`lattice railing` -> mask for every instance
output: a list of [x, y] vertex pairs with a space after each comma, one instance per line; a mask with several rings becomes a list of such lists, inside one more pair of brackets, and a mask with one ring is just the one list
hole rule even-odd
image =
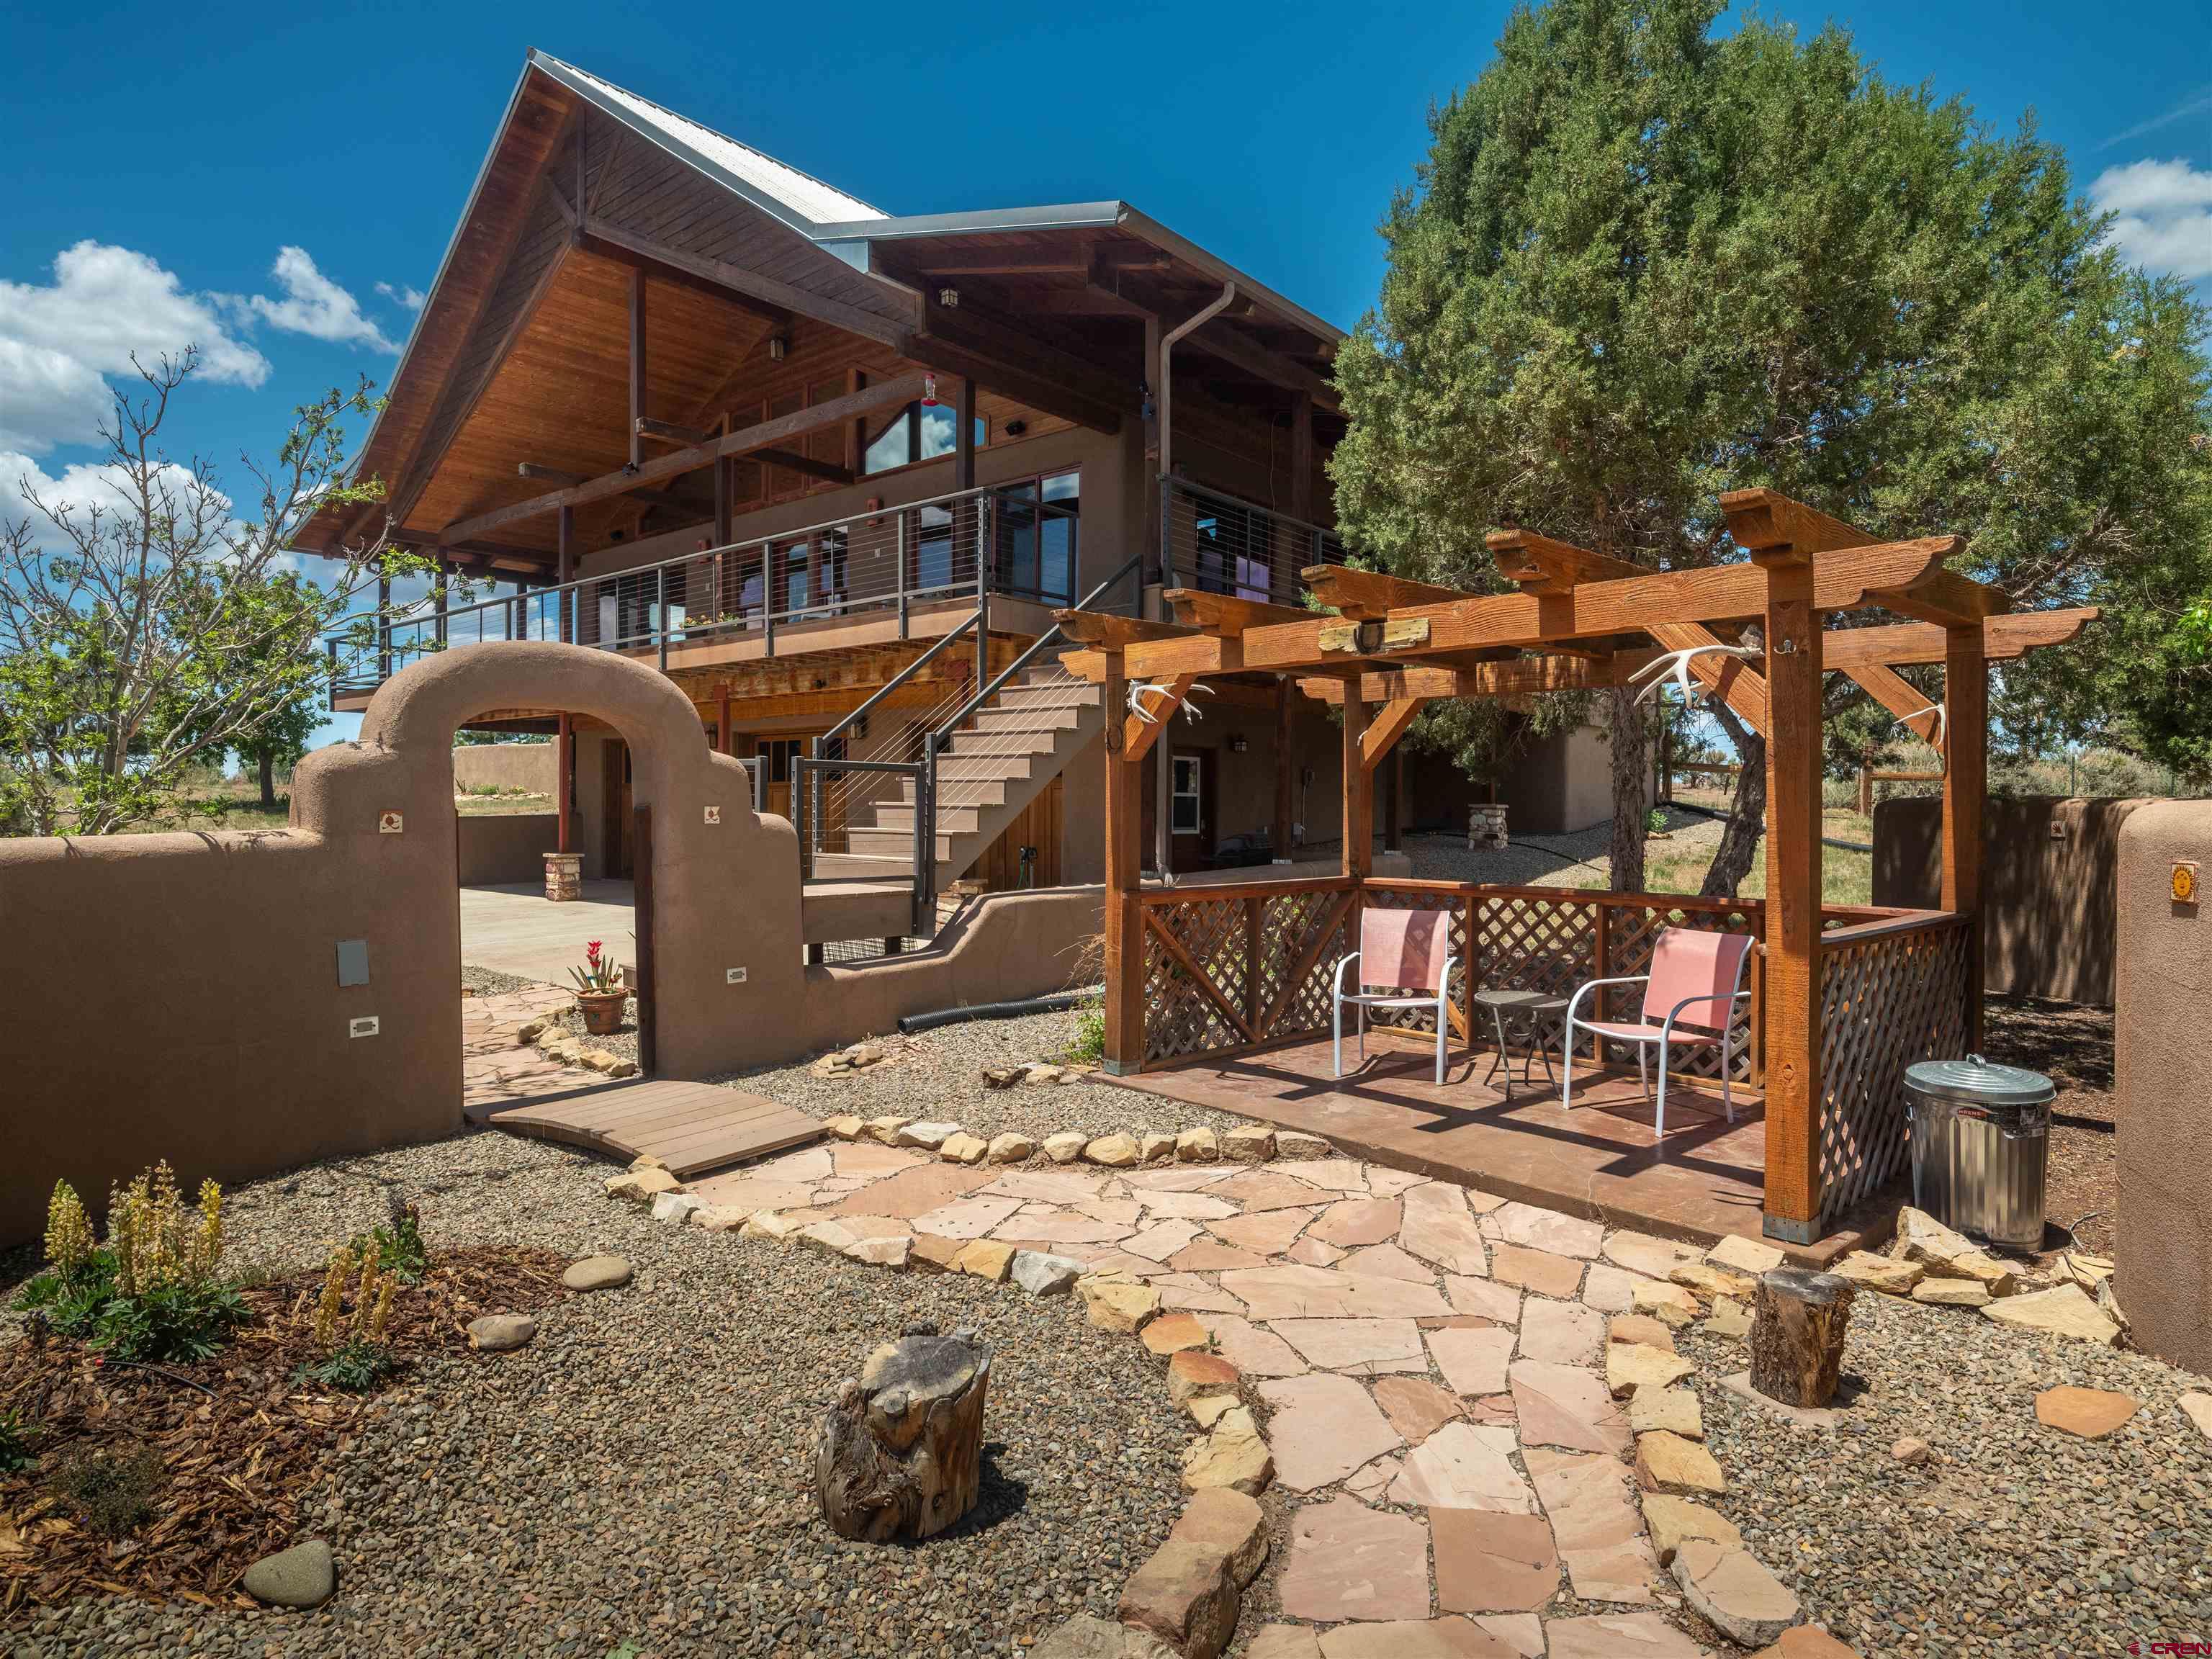
[[1934, 912], [1842, 928], [1823, 938], [1820, 952], [1821, 1098], [1819, 1132], [1821, 1219], [1830, 1219], [1872, 1194], [1903, 1168], [1909, 1150], [1904, 1080], [1905, 1067], [1923, 1058], [1955, 1058], [1966, 1052], [1971, 939], [1970, 917]]
[[1144, 894], [1141, 902], [1144, 925], [1145, 1065], [1153, 1065], [1328, 1029], [1332, 976], [1343, 953], [1357, 884], [1346, 878], [1321, 882], [1235, 884]]

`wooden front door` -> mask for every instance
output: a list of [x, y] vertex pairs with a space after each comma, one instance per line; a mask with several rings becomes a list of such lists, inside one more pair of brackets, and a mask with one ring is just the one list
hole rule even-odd
[[625, 740], [608, 739], [602, 747], [604, 876], [612, 879], [630, 879], [634, 873], [635, 841], [630, 751]]

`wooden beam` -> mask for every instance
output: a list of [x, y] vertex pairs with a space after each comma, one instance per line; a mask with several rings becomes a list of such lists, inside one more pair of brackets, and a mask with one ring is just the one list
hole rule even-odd
[[1865, 545], [1870, 538], [1857, 528], [1769, 489], [1759, 488], [1723, 493], [1720, 503], [1732, 538], [1748, 552], [1802, 562], [1817, 554]]
[[1133, 386], [1123, 382], [1110, 369], [1002, 322], [963, 310], [949, 310], [932, 303], [925, 309], [926, 327], [908, 342], [903, 355], [987, 382], [1024, 404], [1107, 433], [1118, 432], [1122, 417], [1138, 409]]
[[1360, 757], [1363, 766], [1371, 773], [1386, 756], [1392, 753], [1396, 744], [1431, 699], [1425, 696], [1401, 696], [1384, 704], [1376, 718], [1367, 727], [1361, 738]]
[[1340, 729], [1341, 806], [1340, 874], [1355, 881], [1364, 881], [1372, 872], [1372, 775], [1364, 761], [1363, 742], [1368, 722], [1368, 707], [1356, 698], [1348, 698], [1344, 705]]
[[1981, 1051], [1984, 935], [1982, 866], [1986, 788], [1988, 678], [1980, 626], [1968, 624], [1949, 629], [1945, 678], [1945, 766], [1942, 801], [1942, 908], [1971, 917], [1966, 992], [1967, 1048], [1971, 1054]]
[[[1141, 715], [1132, 709], [1122, 715], [1124, 755], [1128, 760], [1140, 760], [1151, 751], [1182, 707], [1197, 676], [1179, 676], [1166, 685], [1164, 695], [1158, 690], [1142, 698], [1146, 713]], [[1106, 714], [1110, 720], [1118, 711], [1109, 708]]]
[[[1945, 663], [1948, 659], [1947, 629], [1923, 623], [1832, 629], [1823, 636], [1824, 660], [1829, 667], [1849, 670], [1871, 664], [1893, 667]], [[2100, 617], [2100, 607], [2090, 606], [2039, 611], [2014, 612], [1990, 617], [1982, 623], [1984, 659], [1990, 661], [2013, 660], [2033, 650], [2074, 642], [2087, 625]]]
[[1343, 566], [1324, 564], [1305, 567], [1300, 578], [1319, 603], [1352, 620], [1379, 620], [1395, 610], [1413, 606], [1454, 604], [1478, 597], [1459, 590]]
[[1776, 562], [1761, 573], [1770, 586], [1765, 611], [1765, 662], [1770, 715], [1767, 767], [1763, 1056], [1765, 1079], [1764, 1231], [1797, 1245], [1813, 1243], [1820, 1211], [1820, 1118], [1823, 1107], [1820, 1008], [1822, 700], [1817, 567], [1786, 546], [1754, 553]]
[[1936, 724], [1938, 716], [1926, 696], [1886, 665], [1869, 664], [1848, 671], [1850, 678], [1918, 737], [1942, 750]]
[[719, 459], [752, 453], [829, 427], [862, 413], [901, 405], [920, 395], [924, 378], [918, 374], [902, 376], [875, 387], [735, 431], [693, 448], [679, 451], [541, 496], [489, 511], [447, 526], [441, 533], [447, 540], [457, 541], [564, 507], [633, 492], [641, 486], [692, 471]]
[[849, 484], [856, 481], [853, 471], [840, 463], [819, 460], [802, 452], [779, 448], [757, 451], [751, 458], [763, 464], [774, 465], [809, 477], [842, 484]]
[[1874, 596], [1885, 608], [1923, 621], [1948, 627], [1966, 623], [1976, 623], [2010, 610], [2010, 599], [2001, 591], [1953, 572], [1944, 571], [1910, 591], [1877, 593]]
[[[1105, 996], [1103, 1066], [1110, 1075], [1128, 1075], [1142, 1068], [1145, 1048], [1145, 947], [1139, 892], [1141, 862], [1141, 768], [1122, 753], [1123, 729], [1118, 720], [1108, 719], [1103, 736], [1103, 898], [1105, 946]], [[1127, 683], [1121, 649], [1104, 651], [1104, 706], [1110, 714], [1127, 708]]]
[[668, 421], [639, 416], [633, 422], [633, 431], [635, 437], [650, 438], [694, 447], [708, 441], [714, 434], [709, 429], [691, 427]]
[[975, 349], [942, 336], [916, 337], [909, 343], [904, 355], [939, 370], [959, 376], [987, 380], [995, 391], [1030, 409], [1105, 434], [1118, 434], [1122, 418], [1121, 409], [1067, 389], [1048, 374], [1036, 373], [1006, 357]]
[[1122, 649], [1136, 642], [1184, 638], [1191, 635], [1192, 629], [1171, 624], [1096, 611], [1061, 609], [1052, 613], [1064, 636], [1079, 644], [1109, 650]]
[[[1555, 691], [1598, 690], [1621, 684], [1643, 662], [1632, 653], [1599, 662], [1573, 657], [1539, 656], [1453, 668], [1416, 665], [1380, 668], [1356, 678], [1357, 696], [1369, 702], [1383, 702], [1410, 696], [1431, 700], [1445, 697], [1528, 698]], [[1301, 678], [1297, 683], [1309, 696], [1334, 704], [1342, 702], [1348, 681], [1338, 678]]]
[[642, 439], [647, 416], [647, 278], [644, 270], [633, 267], [629, 272], [628, 377], [630, 424], [629, 444], [630, 465], [635, 469], [643, 459]]
[[890, 346], [903, 353], [920, 319], [919, 301], [902, 295], [898, 303], [910, 310], [908, 316], [895, 319], [761, 275], [745, 267], [669, 246], [605, 219], [587, 216], [583, 226], [586, 246], [596, 250], [613, 249], [690, 276], [733, 295], [759, 301], [784, 312], [805, 316]]
[[1179, 588], [1164, 591], [1161, 597], [1172, 611], [1177, 623], [1227, 638], [1238, 637], [1249, 628], [1300, 620], [1309, 613], [1297, 607], [1276, 605], [1196, 589]]
[[1263, 382], [1301, 394], [1324, 409], [1340, 413], [1340, 401], [1335, 389], [1326, 380], [1286, 357], [1273, 353], [1235, 333], [1234, 325], [1218, 318], [1186, 337], [1183, 343]]
[[[517, 475], [534, 481], [546, 482], [565, 486], [574, 486], [587, 482], [587, 475], [531, 463], [518, 463]], [[637, 489], [621, 493], [647, 505], [692, 508], [704, 505], [672, 492], [646, 489]]]

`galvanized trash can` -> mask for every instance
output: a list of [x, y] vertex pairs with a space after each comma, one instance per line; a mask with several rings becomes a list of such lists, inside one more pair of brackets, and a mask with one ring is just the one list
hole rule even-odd
[[1989, 1063], [1978, 1054], [1962, 1060], [1921, 1061], [1908, 1067], [1905, 1078], [1915, 1206], [1958, 1231], [2015, 1250], [2039, 1249], [2044, 1234], [2049, 1123], [2055, 1088], [2047, 1077], [2027, 1069]]

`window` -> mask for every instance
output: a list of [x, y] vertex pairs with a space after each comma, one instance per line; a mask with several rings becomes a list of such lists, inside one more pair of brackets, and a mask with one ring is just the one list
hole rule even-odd
[[[862, 474], [870, 475], [951, 453], [957, 447], [957, 409], [950, 404], [925, 405], [916, 400], [892, 414], [880, 431], [865, 446]], [[988, 422], [979, 416], [975, 420], [974, 447], [983, 449], [988, 440]]]
[[1202, 835], [1204, 828], [1202, 808], [1203, 757], [1196, 755], [1176, 755], [1172, 758], [1170, 828], [1173, 835]]
[[996, 556], [998, 588], [1063, 605], [1073, 603], [1079, 559], [1079, 471], [1068, 471], [1000, 488], [996, 495], [998, 526]]

